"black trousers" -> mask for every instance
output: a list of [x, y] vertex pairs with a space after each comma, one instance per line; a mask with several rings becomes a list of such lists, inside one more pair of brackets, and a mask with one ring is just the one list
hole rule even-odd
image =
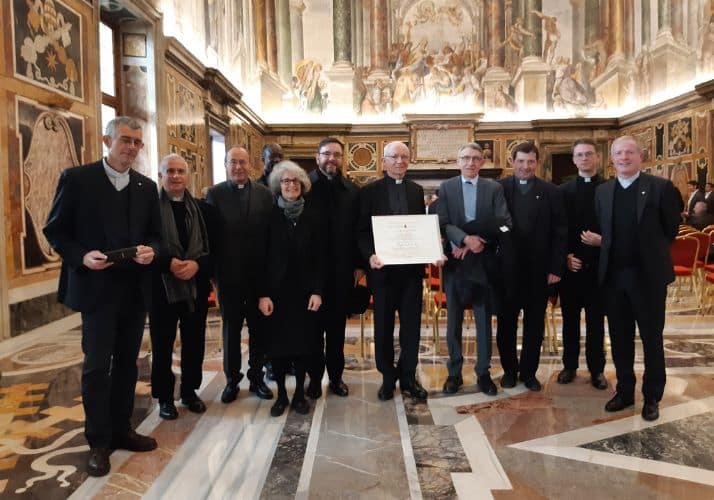
[[562, 358], [564, 368], [574, 370], [579, 367], [581, 310], [585, 310], [586, 331], [585, 346], [586, 363], [591, 375], [597, 375], [603, 372], [605, 364], [604, 337], [604, 311], [602, 301], [602, 292], [597, 283], [597, 275], [596, 270], [582, 270], [576, 273], [566, 272], [559, 286], [560, 301], [563, 320], [562, 332], [564, 349]]
[[241, 347], [241, 332], [244, 322], [247, 322], [249, 333], [249, 369], [247, 375], [249, 380], [254, 383], [262, 380], [264, 375], [263, 368], [266, 361], [266, 321], [258, 309], [256, 297], [247, 298], [235, 288], [220, 285], [218, 291], [223, 323], [223, 348], [224, 352], [223, 367], [228, 384], [238, 384], [242, 378], [241, 367], [242, 360]]
[[85, 435], [90, 447], [110, 447], [113, 436], [124, 434], [130, 430], [130, 420], [134, 407], [135, 389], [137, 378], [137, 360], [144, 328], [146, 314], [140, 288], [127, 281], [119, 284], [113, 283], [111, 299], [101, 304], [94, 311], [82, 313], [82, 348], [84, 355], [82, 370], [82, 395], [85, 414]]
[[321, 308], [318, 322], [319, 349], [310, 363], [309, 373], [311, 382], [321, 380], [326, 367], [330, 381], [337, 382], [341, 380], [345, 364], [344, 350], [346, 319], [345, 308], [333, 303], [328, 303], [329, 295], [326, 294], [326, 299]]
[[186, 302], [170, 304], [166, 301], [165, 293], [154, 293], [152, 307], [150, 314], [150, 330], [152, 345], [152, 369], [151, 374], [152, 396], [160, 401], [172, 401], [174, 397], [175, 376], [172, 369], [173, 350], [178, 323], [180, 329], [181, 341], [181, 380], [180, 393], [182, 398], [191, 396], [200, 387], [202, 379], [202, 367], [205, 350], [205, 340], [206, 320], [208, 308], [207, 294], [199, 293], [191, 312]]
[[[546, 276], [535, 277], [524, 271], [514, 295], [512, 299], [503, 300], [501, 308], [497, 318], [497, 343], [501, 364], [505, 372], [515, 374], [519, 372], [523, 378], [534, 377], [539, 366], [540, 352], [544, 334], [544, 318], [547, 302], [547, 295]], [[517, 336], [518, 318], [521, 308], [523, 312], [523, 331], [520, 364], [517, 355]]]
[[271, 358], [271, 363], [273, 367], [273, 371], [278, 389], [278, 398], [287, 398], [286, 384], [285, 383], [287, 371], [292, 364], [295, 370], [295, 388], [294, 397], [299, 399], [304, 397], [304, 385], [306, 370], [312, 358], [309, 356], [295, 356], [293, 357], [275, 357]]
[[[401, 385], [408, 386], [415, 380], [420, 338], [422, 299], [422, 278], [414, 273], [405, 273], [390, 268], [384, 278], [376, 285], [372, 279], [370, 286], [373, 292], [375, 357], [377, 369], [382, 374], [384, 385], [393, 385], [398, 378]], [[400, 355], [397, 366], [394, 365], [394, 337], [395, 315], [398, 311], [400, 324], [399, 335]]]
[[665, 362], [663, 344], [663, 333], [665, 318], [666, 287], [653, 287], [643, 282], [634, 269], [627, 269], [620, 272], [612, 279], [607, 280], [603, 290], [614, 364], [616, 369], [617, 381], [617, 392], [627, 398], [634, 397], [636, 379], [634, 371], [635, 343], [635, 324], [638, 328], [644, 352], [644, 371], [642, 392], [646, 401], [661, 401], [666, 381]]

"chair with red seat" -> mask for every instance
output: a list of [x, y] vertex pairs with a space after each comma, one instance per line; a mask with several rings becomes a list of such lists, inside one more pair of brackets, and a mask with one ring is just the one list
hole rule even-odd
[[695, 281], [695, 277], [697, 257], [699, 253], [699, 241], [696, 237], [688, 236], [678, 236], [673, 242], [670, 251], [673, 262], [673, 267], [677, 286], [674, 291], [675, 299], [682, 285], [676, 281], [682, 281], [678, 278], [690, 278], [691, 288], [693, 292], [696, 290]]

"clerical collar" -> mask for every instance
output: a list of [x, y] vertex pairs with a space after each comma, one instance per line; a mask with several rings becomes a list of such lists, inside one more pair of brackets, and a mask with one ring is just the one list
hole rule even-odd
[[179, 197], [174, 197], [169, 195], [169, 197], [170, 201], [175, 202], [182, 202], [184, 201], [184, 197], [183, 195]]
[[110, 181], [114, 186], [117, 191], [121, 191], [123, 189], [129, 184], [130, 178], [130, 169], [128, 169], [124, 172], [119, 172], [112, 168], [108, 163], [105, 156], [103, 159], [103, 164], [104, 170]]
[[318, 168], [318, 171], [326, 178], [331, 181], [337, 178], [338, 176], [338, 172], [337, 172], [333, 175], [331, 175], [324, 171]]
[[532, 180], [532, 178], [528, 179], [517, 179], [519, 185], [525, 185], [529, 184]]
[[584, 181], [582, 182], [588, 183], [592, 182], [592, 180], [598, 175], [596, 174], [595, 174], [591, 176], [586, 176], [580, 173], [579, 172], [579, 177]]
[[633, 182], [639, 178], [640, 174], [639, 170], [637, 173], [632, 176], [628, 178], [623, 177], [618, 175], [617, 179], [622, 188], [627, 189]]
[[384, 176], [390, 181], [397, 185], [399, 185], [403, 183], [404, 179], [396, 179], [388, 175]]
[[470, 184], [476, 185], [476, 184], [478, 180], [478, 175], [471, 179], [469, 179], [461, 175], [462, 183], [472, 183]]
[[232, 181], [229, 181], [233, 189], [240, 190], [244, 189], [247, 185], [248, 186], [250, 181], [246, 181], [245, 183], [241, 184], [236, 183]]

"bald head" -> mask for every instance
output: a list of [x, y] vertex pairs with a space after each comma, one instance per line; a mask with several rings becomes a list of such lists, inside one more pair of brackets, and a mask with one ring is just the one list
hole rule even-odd
[[402, 142], [398, 141], [394, 141], [387, 144], [384, 148], [384, 154], [382, 162], [383, 171], [387, 173], [387, 175], [395, 179], [403, 179], [409, 166], [410, 156], [410, 149]]
[[630, 136], [623, 136], [614, 140], [611, 147], [611, 156], [614, 167], [617, 173], [618, 177], [629, 178], [637, 174], [640, 170], [642, 166], [642, 151], [640, 146], [634, 137]]
[[228, 179], [235, 184], [242, 185], [248, 182], [252, 167], [248, 151], [242, 147], [232, 147], [226, 154], [225, 161], [226, 175]]

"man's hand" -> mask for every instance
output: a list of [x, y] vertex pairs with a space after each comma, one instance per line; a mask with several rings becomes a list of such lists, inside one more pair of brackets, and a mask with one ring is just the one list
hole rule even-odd
[[142, 245], [137, 245], [137, 253], [133, 260], [137, 263], [141, 265], [146, 265], [150, 264], [153, 260], [155, 255], [153, 247]]
[[463, 260], [469, 250], [467, 247], [457, 247], [452, 249], [452, 256], [457, 259], [459, 260]]
[[479, 253], [483, 251], [484, 247], [485, 240], [483, 240], [480, 236], [474, 235], [469, 235], [464, 238], [463, 242], [466, 247], [470, 251], [474, 253]]
[[172, 259], [172, 265], [174, 260], [178, 261], [177, 270], [172, 272], [176, 278], [183, 280], [189, 280], [194, 277], [198, 270], [199, 270], [199, 266], [197, 262], [193, 260], [184, 260]]
[[272, 300], [268, 297], [261, 297], [259, 300], [258, 308], [264, 316], [270, 316], [273, 312], [274, 307]]
[[354, 278], [354, 286], [356, 286], [362, 279], [365, 275], [365, 271], [363, 269], [359, 268], [355, 269], [353, 274]]
[[442, 254], [440, 259], [432, 264], [438, 267], [442, 267], [444, 266], [448, 259], [448, 258], [446, 255]]
[[96, 271], [105, 269], [113, 265], [113, 262], [106, 262], [106, 255], [101, 252], [97, 250], [92, 250], [94, 251], [87, 252], [83, 257], [82, 261], [85, 266], [90, 269]]
[[312, 294], [309, 298], [308, 305], [307, 309], [310, 311], [318, 311], [322, 303], [321, 296], [316, 294]]
[[572, 253], [567, 255], [566, 261], [568, 270], [572, 272], [576, 272], [582, 269], [582, 261], [574, 256]]
[[552, 285], [557, 283], [561, 281], [561, 277], [558, 276], [551, 273], [549, 273], [547, 277], [547, 283], [548, 285]]
[[385, 266], [384, 265], [384, 264], [379, 257], [375, 254], [373, 254], [369, 259], [369, 263], [371, 268], [374, 269], [380, 269]]
[[602, 239], [600, 234], [589, 231], [583, 231], [581, 234], [581, 242], [586, 245], [590, 246], [597, 247], [601, 246], [601, 241]]

